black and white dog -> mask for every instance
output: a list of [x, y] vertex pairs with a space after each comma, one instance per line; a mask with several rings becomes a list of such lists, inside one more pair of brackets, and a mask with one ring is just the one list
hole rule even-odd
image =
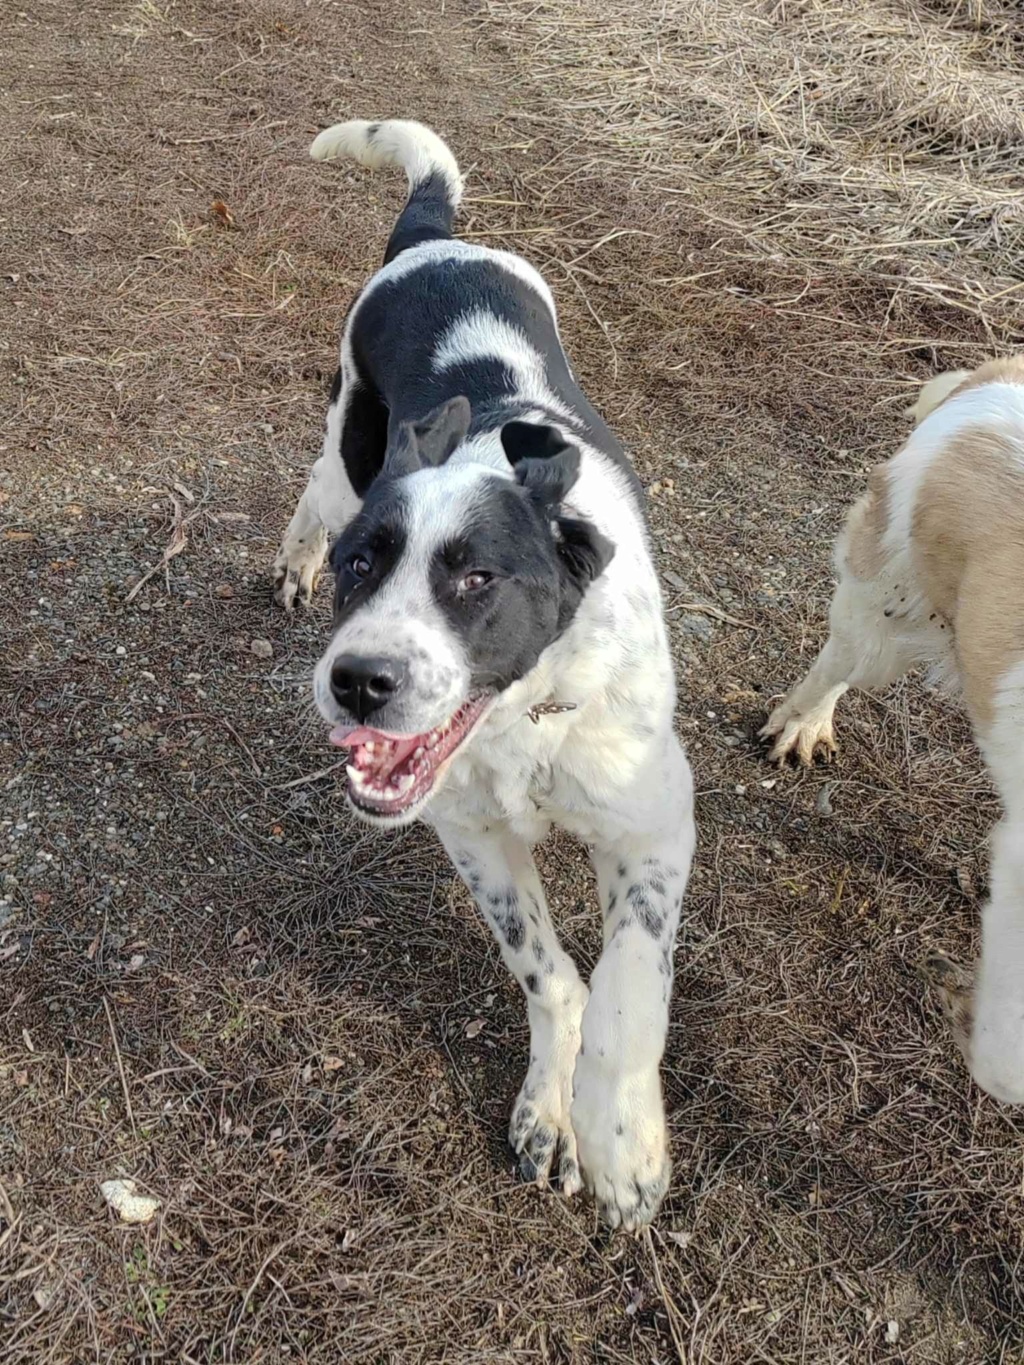
[[[608, 1224], [633, 1228], [651, 1220], [667, 1187], [670, 1169], [659, 1069], [666, 1036], [676, 930], [695, 842], [691, 771], [673, 731], [674, 679], [637, 479], [624, 453], [576, 384], [561, 346], [552, 296], [540, 275], [520, 257], [452, 239], [452, 226], [463, 183], [450, 149], [417, 123], [352, 121], [321, 132], [310, 151], [318, 161], [348, 156], [370, 167], [404, 167], [411, 193], [390, 237], [383, 267], [366, 286], [347, 318], [323, 450], [285, 535], [276, 564], [276, 598], [285, 608], [309, 599], [324, 561], [329, 533], [340, 533], [329, 558], [336, 577], [332, 639], [315, 672], [314, 695], [336, 745], [350, 751], [347, 797], [369, 823], [396, 826], [420, 817], [434, 827], [489, 924], [527, 999], [531, 1037], [529, 1069], [511, 1114], [510, 1139], [525, 1172], [543, 1184], [555, 1174], [565, 1195], [588, 1183]], [[530, 850], [554, 822], [577, 835], [590, 849], [604, 915], [604, 949], [587, 987], [558, 941]]]

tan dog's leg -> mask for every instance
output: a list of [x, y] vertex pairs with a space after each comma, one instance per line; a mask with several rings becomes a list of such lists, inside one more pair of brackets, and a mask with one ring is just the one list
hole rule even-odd
[[833, 598], [830, 611], [831, 635], [811, 669], [774, 711], [760, 733], [762, 737], [776, 739], [769, 756], [772, 761], [781, 762], [794, 753], [800, 762], [809, 766], [819, 746], [829, 753], [836, 752], [832, 718], [837, 701], [847, 689], [881, 687], [895, 680], [920, 660], [917, 653], [887, 613], [891, 590], [882, 579], [865, 581], [844, 573]]

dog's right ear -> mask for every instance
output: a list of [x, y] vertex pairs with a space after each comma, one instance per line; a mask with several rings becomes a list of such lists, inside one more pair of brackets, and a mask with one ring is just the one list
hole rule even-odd
[[395, 478], [404, 476], [424, 467], [443, 465], [468, 433], [471, 417], [470, 403], [463, 395], [451, 399], [435, 408], [422, 419], [401, 424], [385, 456], [382, 472], [386, 476]]

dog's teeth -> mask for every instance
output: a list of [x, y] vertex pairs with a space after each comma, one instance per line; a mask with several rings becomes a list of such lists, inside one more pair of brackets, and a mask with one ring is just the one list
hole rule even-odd
[[439, 736], [436, 730], [429, 735], [426, 744], [426, 748], [431, 750], [436, 747], [436, 746], [439, 741]]
[[371, 754], [376, 753], [377, 746], [375, 742], [370, 741], [365, 744], [366, 753]]
[[358, 788], [364, 788], [367, 784], [367, 776], [355, 765], [350, 764], [346, 766], [346, 772], [353, 785]]
[[405, 775], [399, 779], [396, 785], [400, 794], [404, 794], [412, 788], [415, 782], [415, 777], [411, 773]]
[[421, 745], [416, 748], [413, 754], [413, 759], [420, 759], [423, 755], [425, 751], [425, 747]]

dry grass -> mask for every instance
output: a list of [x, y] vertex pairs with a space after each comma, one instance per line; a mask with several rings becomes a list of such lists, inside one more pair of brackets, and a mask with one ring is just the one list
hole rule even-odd
[[[601, 4], [492, 0], [488, 13], [547, 97], [545, 112], [565, 175], [600, 166], [672, 226], [677, 204], [684, 221], [694, 215], [731, 244], [732, 266], [745, 259], [763, 268], [783, 263], [806, 281], [786, 307], [809, 312], [808, 299], [872, 280], [888, 292], [892, 309], [905, 297], [962, 310], [981, 324], [985, 345], [1003, 345], [1021, 338], [1020, 258], [1024, 243], [1024, 192], [1020, 164], [1024, 124], [1020, 14], [1015, 4], [944, 6], [835, 0], [777, 1], [719, 0], [640, 6], [621, 0]], [[921, 345], [921, 338], [889, 337], [888, 345]]]
[[[93, 1361], [624, 1362], [962, 1365], [1022, 1358], [1021, 1121], [973, 1092], [916, 969], [929, 948], [971, 956], [995, 803], [957, 710], [913, 682], [843, 704], [836, 769], [773, 775], [753, 738], [771, 693], [789, 684], [819, 640], [829, 591], [828, 542], [867, 465], [894, 448], [911, 388], [935, 365], [968, 363], [1019, 338], [1021, 43], [1017, 6], [981, 0], [909, 4], [583, 3], [206, 0], [89, 6], [44, 0], [5, 27], [0, 380], [0, 535], [11, 592], [0, 609], [3, 647], [0, 850], [0, 1359], [13, 1365]], [[447, 134], [472, 173], [463, 230], [527, 253], [552, 279], [575, 366], [654, 484], [650, 513], [680, 674], [679, 725], [697, 771], [701, 844], [681, 943], [666, 1078], [677, 1177], [655, 1233], [637, 1242], [599, 1236], [586, 1203], [569, 1208], [515, 1184], [502, 1133], [527, 1047], [524, 1014], [493, 947], [425, 832], [367, 841], [340, 819], [322, 736], [302, 697], [327, 609], [288, 626], [268, 608], [265, 567], [317, 444], [340, 316], [384, 243], [402, 187], [305, 159], [314, 129], [342, 113], [418, 115]], [[566, 945], [589, 969], [599, 937], [583, 851], [558, 838], [539, 852]], [[153, 1225], [120, 1227], [98, 1201], [98, 1182], [122, 1173], [163, 1201]]]

